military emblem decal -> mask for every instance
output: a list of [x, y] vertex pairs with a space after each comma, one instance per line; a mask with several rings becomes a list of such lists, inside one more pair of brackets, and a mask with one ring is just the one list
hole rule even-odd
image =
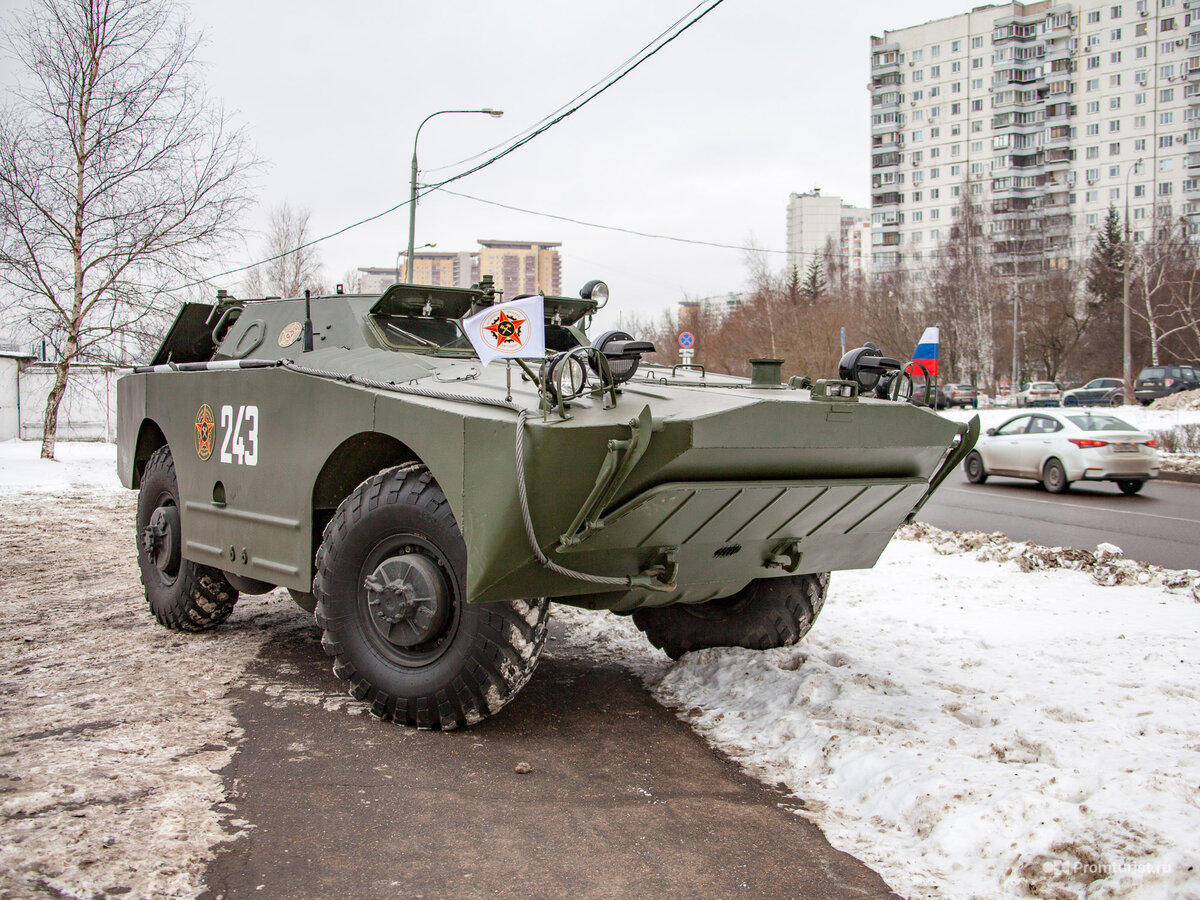
[[484, 319], [480, 324], [480, 336], [491, 350], [507, 355], [515, 355], [524, 349], [529, 339], [529, 318], [518, 310], [501, 308], [495, 311], [495, 314]]
[[212, 408], [206, 403], [201, 406], [196, 415], [195, 422], [195, 435], [196, 449], [199, 459], [206, 462], [212, 455], [214, 443], [215, 419]]
[[278, 338], [278, 343], [280, 347], [287, 347], [296, 342], [302, 334], [303, 328], [302, 323], [298, 322], [292, 322], [286, 326], [281, 332]]

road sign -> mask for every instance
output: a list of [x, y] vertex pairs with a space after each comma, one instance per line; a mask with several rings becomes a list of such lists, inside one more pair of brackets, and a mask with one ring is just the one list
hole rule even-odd
[[686, 348], [682, 348], [679, 355], [682, 361], [686, 362], [690, 362], [695, 353], [695, 349]]
[[693, 347], [695, 343], [695, 336], [690, 332], [685, 331], [679, 335], [679, 343], [682, 348], [689, 348]]

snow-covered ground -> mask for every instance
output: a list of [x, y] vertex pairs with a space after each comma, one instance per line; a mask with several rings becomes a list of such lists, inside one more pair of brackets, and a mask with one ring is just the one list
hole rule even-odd
[[[769, 783], [785, 783], [834, 844], [868, 862], [901, 894], [911, 897], [1200, 897], [1200, 572], [1172, 573], [1126, 562], [1110, 547], [1098, 554], [1050, 551], [985, 535], [948, 535], [918, 528], [892, 543], [874, 570], [834, 573], [828, 602], [812, 634], [796, 647], [764, 652], [709, 649], [671, 663], [623, 618], [556, 606], [573, 642], [637, 670], [656, 695], [723, 752]], [[195, 655], [139, 612], [127, 571], [94, 600], [95, 636], [61, 627], [61, 617], [89, 613], [57, 604], [40, 623], [16, 601], [34, 591], [49, 605], [57, 593], [30, 567], [16, 584], [0, 582], [0, 723], [15, 754], [0, 760], [0, 811], [5, 816], [0, 871], [58, 847], [59, 857], [38, 876], [45, 887], [75, 897], [115, 885], [187, 897], [219, 832], [211, 805], [219, 796], [218, 768], [228, 759], [232, 718], [215, 698], [239, 674], [265, 629], [284, 626], [269, 604], [237, 608], [262, 628], [236, 629]], [[0, 444], [0, 505], [36, 524], [51, 515], [36, 509], [38, 496], [70, 494], [69, 515], [112, 509], [108, 524], [132, 512], [131, 493], [112, 497], [114, 452], [106, 445], [63, 446], [64, 464], [38, 461], [36, 444]], [[115, 640], [150, 678], [167, 666], [186, 674], [154, 687], [101, 672], [73, 679], [76, 668], [109, 658]], [[110, 558], [128, 545], [124, 527], [116, 548], [99, 512], [94, 537]], [[155, 852], [170, 856], [165, 872], [152, 872]], [[97, 721], [93, 732], [76, 726], [81, 715]], [[117, 866], [124, 857], [151, 870]]]

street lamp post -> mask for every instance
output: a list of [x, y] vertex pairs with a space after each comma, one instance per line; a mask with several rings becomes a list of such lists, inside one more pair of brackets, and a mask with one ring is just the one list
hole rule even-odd
[[426, 122], [438, 115], [449, 114], [484, 114], [497, 118], [503, 116], [503, 111], [489, 108], [465, 110], [443, 110], [437, 111], [425, 117], [417, 128], [414, 138], [414, 144], [411, 169], [409, 231], [407, 253], [407, 283], [413, 283], [413, 262], [415, 231], [415, 217], [417, 202], [417, 177], [418, 173], [417, 144], [421, 130]]
[[1129, 299], [1130, 273], [1132, 258], [1130, 239], [1129, 196], [1129, 179], [1143, 163], [1143, 158], [1139, 158], [1130, 168], [1126, 176], [1125, 195], [1124, 249], [1122, 264], [1123, 272], [1123, 379], [1125, 404], [1132, 405], [1134, 401], [1132, 379], [1131, 326], [1131, 312]]

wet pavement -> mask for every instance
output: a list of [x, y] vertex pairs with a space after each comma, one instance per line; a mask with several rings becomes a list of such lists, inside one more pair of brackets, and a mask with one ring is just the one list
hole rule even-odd
[[[223, 775], [233, 808], [229, 818], [250, 823], [245, 835], [226, 846], [207, 870], [205, 898], [456, 897], [779, 897], [829, 898], [893, 896], [879, 876], [855, 859], [831, 848], [816, 827], [794, 812], [798, 801], [753, 780], [715, 753], [682, 722], [652, 699], [634, 674], [615, 663], [590, 661], [582, 650], [551, 641], [534, 678], [501, 714], [462, 732], [418, 732], [383, 723], [358, 710], [331, 673], [315, 627], [292, 630], [267, 643], [233, 695], [244, 738]], [[529, 774], [517, 774], [518, 763], [528, 763]]]

